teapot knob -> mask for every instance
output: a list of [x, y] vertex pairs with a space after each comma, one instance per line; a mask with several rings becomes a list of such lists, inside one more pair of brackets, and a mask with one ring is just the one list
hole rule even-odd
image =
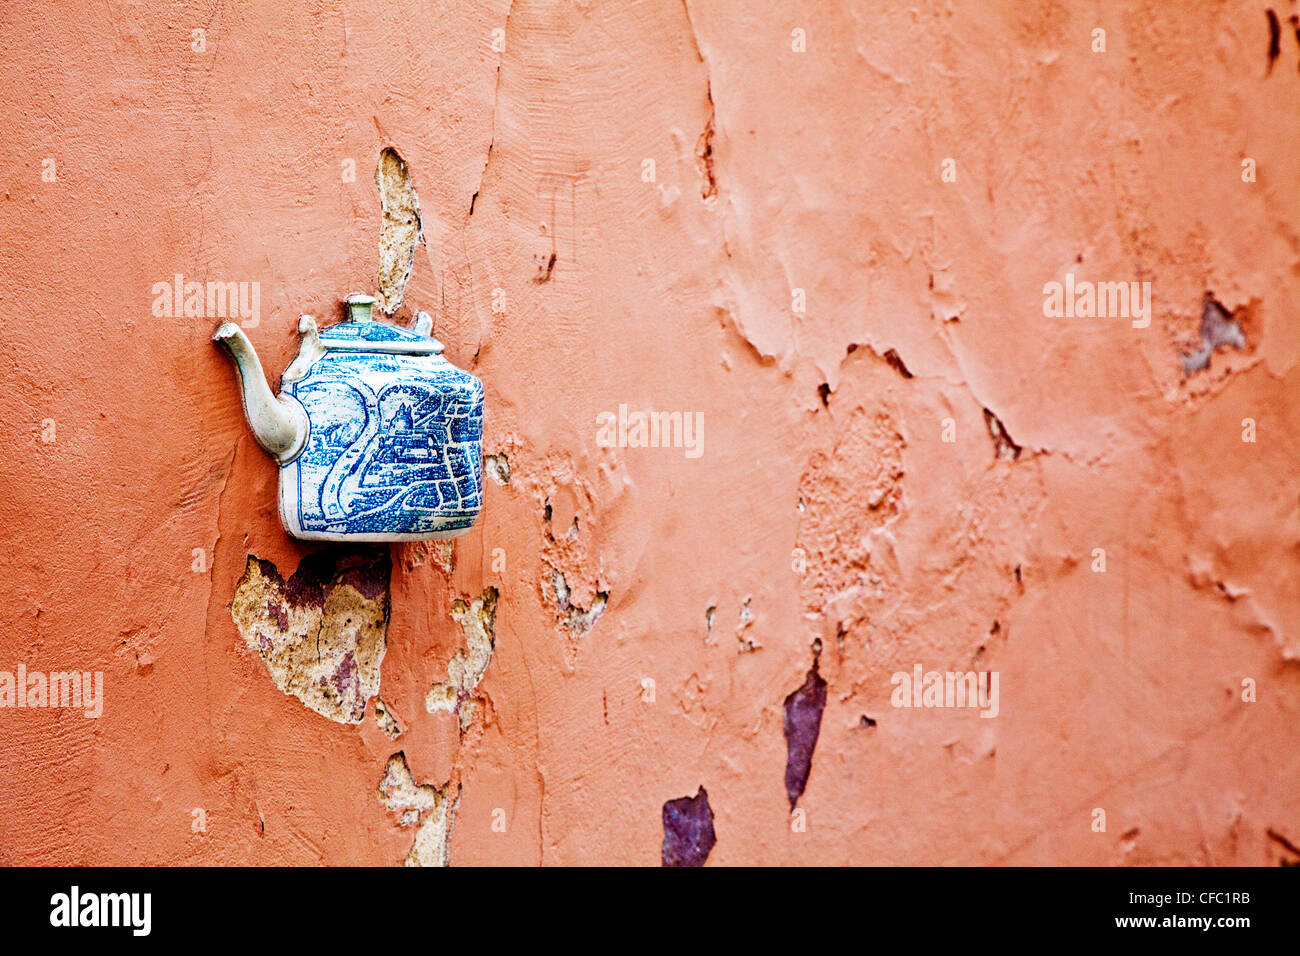
[[346, 297], [345, 302], [347, 309], [347, 321], [371, 321], [373, 308], [376, 300], [373, 296], [361, 293], [352, 293]]

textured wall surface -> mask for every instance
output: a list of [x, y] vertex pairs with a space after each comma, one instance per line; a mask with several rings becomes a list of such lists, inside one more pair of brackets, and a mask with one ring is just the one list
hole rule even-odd
[[[0, 5], [0, 166], [2, 641], [0, 685], [0, 863], [1200, 863], [1265, 864], [1300, 860], [1300, 230], [1300, 55], [1291, 2], [1276, 0], [1276, 56], [1265, 5], [1254, 2], [743, 3], [738, 0], [111, 2]], [[378, 291], [400, 322], [427, 308], [450, 358], [487, 385], [487, 502], [480, 524], [453, 544], [345, 549], [294, 544], [276, 517], [276, 468], [247, 432], [231, 366], [208, 338], [222, 316], [163, 294], [178, 274], [184, 283], [243, 283], [244, 323], [274, 382], [295, 353], [298, 313], [336, 321], [346, 292]], [[916, 667], [997, 677], [997, 708], [896, 706]], [[1046, 286], [1150, 282], [1147, 321], [1094, 307], [1053, 315]], [[102, 714], [49, 704], [37, 673], [103, 673]], [[637, 447], [636, 413], [655, 410], [692, 426], [673, 447]]]

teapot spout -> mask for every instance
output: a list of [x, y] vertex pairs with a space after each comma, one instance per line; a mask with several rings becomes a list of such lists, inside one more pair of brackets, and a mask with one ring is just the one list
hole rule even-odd
[[277, 398], [269, 388], [259, 358], [245, 333], [235, 323], [225, 322], [214, 333], [213, 340], [228, 351], [240, 373], [242, 403], [247, 420], [259, 445], [276, 458], [281, 465], [287, 464], [300, 454], [307, 440], [309, 426], [305, 410], [295, 399], [283, 396]]

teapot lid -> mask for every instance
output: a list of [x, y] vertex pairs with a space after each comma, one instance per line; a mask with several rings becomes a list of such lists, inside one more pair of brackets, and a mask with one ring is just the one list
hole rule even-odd
[[437, 340], [418, 331], [374, 320], [370, 317], [375, 299], [369, 295], [354, 294], [347, 296], [348, 318], [343, 322], [319, 332], [319, 343], [327, 350], [355, 351], [412, 354], [439, 354], [444, 347]]

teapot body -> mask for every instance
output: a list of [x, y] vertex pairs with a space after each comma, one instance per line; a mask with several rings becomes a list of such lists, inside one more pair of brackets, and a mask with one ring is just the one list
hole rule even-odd
[[300, 317], [300, 352], [282, 376], [280, 395], [271, 395], [256, 353], [245, 334], [231, 322], [218, 327], [213, 339], [229, 351], [239, 370], [244, 409], [256, 439], [279, 463], [279, 511], [285, 528], [293, 537], [311, 540], [374, 542], [451, 538], [464, 533], [474, 524], [482, 505], [482, 437], [485, 389], [476, 377], [443, 359], [428, 313], [419, 313], [410, 329], [370, 319], [373, 297], [356, 294], [348, 298], [349, 320], [320, 331], [310, 316]]
[[310, 366], [302, 380], [286, 383], [282, 393], [300, 402], [308, 415], [309, 434], [301, 455], [281, 466], [279, 480], [280, 512], [287, 531], [296, 538], [329, 540], [394, 541], [454, 537], [471, 528], [481, 508], [483, 391], [481, 381], [436, 354], [393, 354], [330, 350]]

